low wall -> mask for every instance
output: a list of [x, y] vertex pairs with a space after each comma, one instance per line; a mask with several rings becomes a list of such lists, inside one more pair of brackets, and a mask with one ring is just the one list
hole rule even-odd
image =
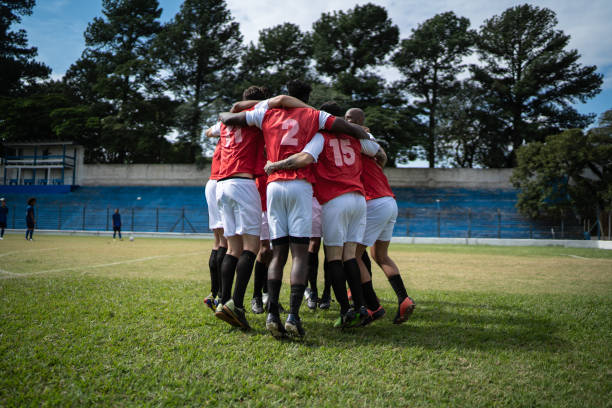
[[77, 180], [78, 184], [84, 186], [201, 186], [207, 181], [210, 174], [210, 167], [208, 166], [202, 169], [198, 169], [195, 165], [183, 164], [136, 164], [130, 165], [108, 164], [106, 165], [83, 165], [78, 175]]
[[[136, 164], [132, 165], [83, 165], [78, 173], [77, 184], [85, 186], [200, 186], [206, 182], [210, 174], [210, 166], [199, 170], [195, 165], [181, 164]], [[385, 172], [392, 187], [461, 188], [513, 189], [509, 179], [513, 169], [439, 169], [417, 168], [386, 168]]]

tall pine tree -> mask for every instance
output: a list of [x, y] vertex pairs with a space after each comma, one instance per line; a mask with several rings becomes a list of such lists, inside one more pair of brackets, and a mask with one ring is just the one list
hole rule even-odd
[[473, 76], [486, 96], [490, 116], [498, 119], [499, 127], [494, 130], [495, 138], [490, 145], [491, 150], [486, 156], [492, 158], [485, 165], [491, 167], [513, 167], [516, 162], [516, 150], [525, 143], [533, 141], [543, 141], [547, 135], [558, 133], [563, 129], [583, 128], [593, 121], [594, 115], [579, 114], [571, 104], [578, 101], [583, 102], [599, 93], [603, 77], [596, 72], [596, 66], [582, 66], [578, 61], [580, 57], [577, 50], [566, 50], [571, 37], [556, 29], [557, 19], [552, 10], [526, 4], [507, 9], [499, 16], [486, 20], [480, 29], [477, 44], [481, 65], [471, 65]]

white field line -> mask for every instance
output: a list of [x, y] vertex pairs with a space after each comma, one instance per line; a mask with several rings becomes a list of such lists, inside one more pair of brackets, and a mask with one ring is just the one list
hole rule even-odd
[[206, 251], [198, 251], [198, 252], [153, 256], [128, 260], [94, 265], [79, 266], [73, 267], [54, 269], [33, 272], [25, 273], [16, 273], [0, 269], [0, 272], [9, 276], [0, 276], [0, 279], [7, 279], [21, 277], [26, 277], [50, 273], [69, 271], [74, 271], [92, 269], [133, 263], [144, 262], [151, 260], [182, 256], [199, 255], [207, 253]]
[[567, 256], [578, 259], [583, 259], [588, 260], [593, 258], [591, 258], [583, 257], [574, 255], [570, 255], [568, 254]]
[[0, 257], [3, 257], [15, 254], [19, 254], [24, 253], [31, 252], [48, 251], [62, 249], [58, 247], [59, 248], [48, 248], [38, 249], [34, 249], [19, 251], [12, 251], [0, 254]]

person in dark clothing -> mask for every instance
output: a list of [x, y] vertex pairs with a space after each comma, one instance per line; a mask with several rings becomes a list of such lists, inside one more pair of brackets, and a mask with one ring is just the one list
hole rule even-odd
[[3, 236], [7, 225], [8, 207], [7, 208], [5, 200], [4, 198], [0, 198], [0, 240], [3, 240]]
[[113, 215], [112, 214], [113, 226], [113, 239], [115, 239], [117, 234], [118, 234], [120, 240], [122, 240], [121, 229], [121, 215], [120, 217], [119, 209], [115, 209], [115, 211]]
[[26, 227], [27, 227], [25, 235], [25, 239], [31, 241], [33, 240], [33, 234], [35, 226], [36, 221], [35, 216], [34, 206], [36, 202], [36, 199], [32, 197], [32, 198], [28, 199], [27, 203], [26, 212]]

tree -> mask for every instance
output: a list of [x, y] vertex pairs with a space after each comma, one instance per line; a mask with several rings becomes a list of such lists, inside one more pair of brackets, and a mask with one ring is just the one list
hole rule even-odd
[[284, 86], [290, 79], [299, 79], [313, 83], [314, 77], [311, 72], [312, 48], [310, 35], [303, 33], [297, 25], [290, 23], [285, 23], [274, 27], [261, 30], [257, 44], [250, 44], [242, 58], [241, 68], [239, 77], [243, 79], [242, 88], [255, 84], [267, 87], [273, 95], [281, 94]]
[[103, 0], [103, 18], [97, 17], [88, 25], [85, 34], [86, 48], [81, 59], [70, 68], [66, 76], [66, 83], [77, 89], [76, 93], [83, 96], [83, 102], [89, 103], [93, 110], [104, 114], [100, 119], [104, 155], [104, 159], [110, 162], [128, 163], [141, 162], [164, 162], [163, 152], [168, 149], [170, 144], [165, 137], [175, 120], [173, 113], [174, 106], [170, 98], [162, 94], [164, 90], [156, 79], [157, 65], [151, 55], [151, 44], [161, 27], [158, 19], [162, 13], [157, 0]]
[[499, 137], [492, 148], [503, 157], [496, 163], [488, 163], [500, 167], [512, 167], [515, 163], [515, 155], [518, 148], [526, 142], [543, 141], [546, 135], [557, 133], [564, 129], [583, 128], [593, 121], [593, 115], [581, 115], [570, 105], [577, 101], [583, 102], [599, 93], [603, 77], [596, 73], [596, 66], [581, 66], [578, 62], [580, 56], [576, 50], [566, 50], [570, 37], [556, 28], [557, 20], [552, 10], [526, 4], [507, 9], [499, 16], [494, 16], [482, 25], [477, 40], [477, 47], [482, 65], [471, 65], [472, 76], [480, 85], [490, 107], [489, 115], [498, 118], [500, 127], [496, 131]]
[[436, 160], [437, 129], [440, 99], [453, 93], [457, 86], [457, 76], [465, 67], [461, 62], [463, 58], [471, 54], [471, 48], [474, 42], [474, 33], [469, 30], [470, 21], [463, 17], [457, 17], [452, 11], [436, 15], [414, 29], [411, 36], [407, 39], [402, 40], [398, 51], [393, 57], [393, 62], [405, 78], [401, 83], [402, 87], [412, 96], [417, 98], [415, 104], [427, 118], [428, 125], [425, 149], [430, 168], [435, 167]]
[[384, 7], [369, 3], [362, 6], [358, 5], [346, 12], [336, 11], [329, 13], [323, 13], [320, 19], [313, 24], [313, 54], [318, 72], [330, 77], [334, 86], [341, 92], [354, 98], [357, 105], [362, 107], [366, 105], [381, 104], [379, 96], [384, 90], [384, 81], [372, 69], [384, 65], [387, 61], [387, 57], [399, 40], [399, 28], [392, 24]]
[[31, 15], [36, 0], [0, 0], [0, 96], [13, 96], [23, 94], [28, 85], [34, 84], [36, 80], [47, 79], [52, 70], [43, 63], [34, 61], [38, 51], [36, 47], [27, 47], [27, 35], [25, 30], [9, 31], [12, 24], [21, 22], [21, 15]]
[[185, 0], [176, 16], [166, 25], [155, 42], [155, 54], [162, 60], [162, 68], [170, 74], [163, 80], [165, 87], [177, 97], [182, 106], [177, 110], [179, 137], [179, 141], [191, 149], [192, 161], [200, 152], [201, 133], [204, 121], [213, 115], [212, 111], [207, 114], [207, 110], [214, 107], [221, 100], [228, 104], [235, 99], [232, 85], [236, 80], [237, 67], [242, 53], [241, 36], [238, 23], [233, 20], [224, 0]]
[[612, 211], [612, 129], [611, 125], [612, 109], [604, 114], [601, 121], [602, 127], [590, 131], [586, 134], [580, 129], [567, 130], [557, 135], [548, 136], [544, 142], [531, 142], [519, 148], [517, 154], [517, 165], [512, 176], [512, 182], [519, 191], [518, 208], [520, 212], [533, 218], [546, 217], [561, 217], [574, 213], [583, 219], [594, 218], [600, 219], [601, 211]]
[[495, 140], [496, 134], [490, 131], [497, 128], [497, 124], [489, 122], [496, 119], [487, 115], [486, 101], [482, 92], [472, 81], [467, 80], [459, 83], [451, 93], [440, 98], [438, 113], [439, 118], [436, 129], [436, 152], [439, 158], [445, 158], [452, 167], [472, 168], [476, 165], [485, 165], [491, 160], [496, 160], [490, 156], [493, 150], [490, 146], [491, 141]]

